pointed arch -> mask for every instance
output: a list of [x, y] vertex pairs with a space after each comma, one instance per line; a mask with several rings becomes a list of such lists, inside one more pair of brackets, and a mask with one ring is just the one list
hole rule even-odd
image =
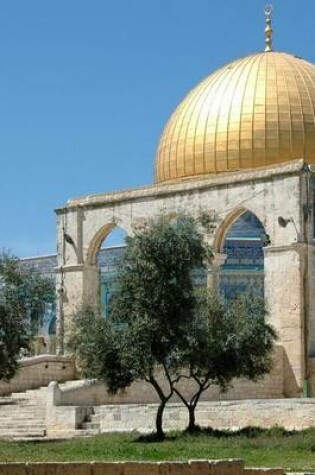
[[222, 228], [221, 239], [217, 244], [225, 258], [224, 262], [220, 269], [219, 289], [222, 296], [227, 299], [234, 298], [245, 293], [249, 292], [263, 298], [264, 292], [264, 254], [263, 249], [265, 245], [265, 229], [262, 223], [252, 211], [243, 208], [237, 210], [226, 219]]
[[97, 260], [100, 249], [104, 241], [115, 228], [119, 228], [128, 233], [119, 223], [113, 221], [106, 224], [98, 230], [90, 242], [87, 254], [86, 261], [87, 264], [93, 266], [97, 265]]
[[214, 240], [213, 249], [214, 247], [214, 252], [219, 253], [223, 252], [224, 245], [226, 236], [230, 228], [233, 224], [236, 221], [244, 214], [249, 210], [243, 207], [239, 207], [232, 211], [223, 221], [220, 225], [216, 233]]

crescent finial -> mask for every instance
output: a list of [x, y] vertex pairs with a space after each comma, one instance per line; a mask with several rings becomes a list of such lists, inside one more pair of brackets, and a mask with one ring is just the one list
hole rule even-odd
[[272, 4], [268, 4], [267, 6], [266, 4], [264, 11], [266, 19], [265, 36], [265, 52], [269, 52], [272, 51], [272, 43], [273, 35], [272, 22], [273, 6]]

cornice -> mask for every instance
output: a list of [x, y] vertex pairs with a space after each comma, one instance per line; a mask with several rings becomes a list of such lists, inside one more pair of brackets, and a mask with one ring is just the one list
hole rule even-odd
[[303, 170], [305, 164], [303, 158], [279, 165], [274, 165], [257, 169], [242, 171], [222, 173], [218, 175], [213, 175], [201, 178], [187, 179], [164, 184], [152, 185], [136, 188], [116, 191], [109, 193], [90, 195], [80, 198], [74, 198], [69, 200], [66, 205], [55, 210], [56, 214], [62, 214], [68, 211], [80, 208], [97, 208], [109, 204], [119, 203], [128, 201], [130, 202], [145, 198], [148, 199], [153, 198], [164, 197], [175, 194], [187, 193], [207, 189], [241, 183], [256, 181], [266, 180], [283, 175], [293, 175]]

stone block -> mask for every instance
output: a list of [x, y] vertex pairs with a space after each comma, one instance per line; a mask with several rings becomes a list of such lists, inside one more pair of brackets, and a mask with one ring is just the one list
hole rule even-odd
[[91, 475], [124, 475], [124, 463], [116, 462], [107, 462], [101, 463], [96, 462], [91, 464]]
[[208, 460], [190, 460], [189, 463], [189, 474], [192, 475], [212, 475], [209, 464]]
[[92, 475], [91, 470], [91, 463], [69, 463], [33, 463], [27, 464], [28, 471], [28, 475], [74, 475], [72, 474], [79, 475]]
[[[159, 475], [159, 468], [157, 463], [149, 462], [125, 462], [124, 465], [123, 475]], [[109, 471], [108, 474], [109, 475]]]
[[247, 468], [245, 469], [244, 470], [244, 475], [283, 475], [285, 474], [284, 469], [280, 468]]
[[244, 469], [244, 462], [239, 460], [225, 460], [221, 461], [217, 461], [209, 462], [210, 466], [214, 467], [213, 468], [213, 472], [210, 472], [211, 474], [216, 475], [243, 475]]
[[0, 475], [26, 475], [27, 473], [26, 463], [1, 463], [0, 466]]
[[188, 463], [186, 462], [162, 462], [158, 464], [159, 468], [158, 475], [190, 475], [190, 467]]

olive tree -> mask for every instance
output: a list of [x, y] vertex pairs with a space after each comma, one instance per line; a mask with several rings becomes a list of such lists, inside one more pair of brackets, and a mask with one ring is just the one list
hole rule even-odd
[[[265, 310], [264, 303], [255, 299], [241, 299], [232, 303], [224, 303], [209, 293], [198, 295], [194, 286], [193, 271], [197, 268], [203, 267], [211, 255], [211, 251], [206, 245], [198, 222], [187, 216], [183, 216], [174, 223], [162, 218], [151, 222], [127, 239], [126, 251], [119, 270], [118, 292], [113, 302], [110, 317], [106, 320], [88, 307], [80, 309], [75, 317], [69, 345], [79, 360], [84, 376], [104, 381], [112, 394], [128, 386], [133, 382], [141, 380], [152, 386], [159, 398], [159, 404], [156, 417], [156, 430], [158, 438], [163, 438], [163, 415], [167, 402], [176, 394], [189, 410], [189, 430], [195, 430], [195, 410], [202, 394], [212, 384], [218, 384], [222, 390], [226, 390], [236, 376], [255, 380], [270, 370], [272, 363], [272, 350], [275, 334], [272, 328], [265, 323]], [[182, 382], [188, 379], [194, 381], [196, 390], [188, 396]]]
[[174, 222], [162, 218], [148, 223], [144, 228], [135, 230], [134, 235], [126, 240], [126, 250], [120, 266], [118, 284], [119, 292], [114, 300], [110, 317], [107, 321], [96, 316], [96, 324], [91, 326], [91, 310], [85, 309], [79, 311], [74, 321], [73, 332], [70, 338], [70, 346], [79, 358], [85, 375], [103, 380], [107, 383], [109, 390], [115, 392], [137, 380], [141, 380], [151, 385], [156, 392], [160, 401], [156, 418], [156, 429], [158, 437], [163, 438], [163, 413], [166, 405], [174, 393], [174, 383], [180, 378], [181, 362], [178, 357], [186, 343], [188, 326], [194, 317], [196, 302], [192, 272], [196, 267], [202, 267], [206, 252], [202, 234], [196, 222], [190, 217], [182, 216]]
[[0, 379], [9, 379], [13, 377], [18, 367], [18, 359], [21, 353], [29, 350], [31, 340], [37, 329], [45, 309], [45, 305], [54, 301], [54, 287], [51, 281], [41, 276], [36, 272], [30, 269], [23, 269], [19, 260], [5, 251], [0, 254]]
[[188, 379], [195, 383], [195, 389], [187, 395], [182, 386], [174, 385], [174, 391], [188, 409], [189, 415], [189, 422], [187, 430], [191, 432], [196, 430], [195, 413], [197, 405], [203, 393], [212, 385], [218, 385], [223, 393], [230, 387], [234, 378], [243, 378], [248, 380], [256, 381], [271, 371], [273, 360], [273, 351], [274, 343], [277, 337], [275, 331], [266, 321], [266, 312], [264, 300], [254, 295], [244, 295], [232, 301], [224, 301], [212, 293], [206, 292], [200, 297], [197, 311], [187, 330], [189, 334], [186, 345], [179, 357], [183, 368], [186, 368], [186, 374], [182, 374], [181, 380]]

